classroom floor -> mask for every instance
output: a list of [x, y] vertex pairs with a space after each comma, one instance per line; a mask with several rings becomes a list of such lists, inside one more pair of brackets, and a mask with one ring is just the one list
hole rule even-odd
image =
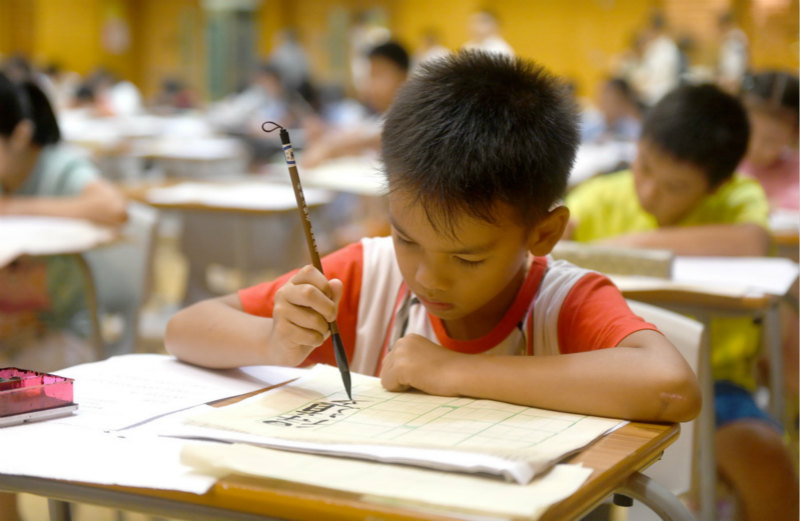
[[[113, 509], [84, 504], [77, 504], [72, 506], [72, 521], [181, 521], [173, 518], [154, 517], [149, 515], [131, 512], [125, 512]], [[27, 494], [20, 494], [18, 500], [18, 505], [21, 521], [40, 521], [49, 519], [47, 499]]]

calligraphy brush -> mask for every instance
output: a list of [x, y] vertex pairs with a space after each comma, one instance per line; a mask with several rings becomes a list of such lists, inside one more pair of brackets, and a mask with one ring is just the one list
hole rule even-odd
[[[312, 228], [308, 209], [297, 169], [292, 147], [287, 129], [272, 121], [268, 121], [262, 124], [262, 130], [268, 133], [280, 128], [280, 137], [285, 160], [291, 179], [298, 208], [300, 212], [306, 239], [312, 262], [316, 269], [324, 273]], [[342, 379], [348, 398], [352, 401], [351, 388], [351, 379], [348, 362], [336, 320], [329, 323], [337, 366], [341, 374]], [[264, 126], [268, 124], [274, 125], [269, 130]]]

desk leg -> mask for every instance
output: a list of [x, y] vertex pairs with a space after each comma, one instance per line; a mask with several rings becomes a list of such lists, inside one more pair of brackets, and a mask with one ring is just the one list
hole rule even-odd
[[770, 358], [769, 362], [770, 372], [769, 378], [770, 396], [770, 412], [775, 419], [782, 423], [785, 415], [783, 395], [784, 384], [783, 379], [783, 357], [781, 331], [779, 314], [780, 308], [777, 299], [764, 314], [763, 333], [764, 346]]
[[103, 343], [100, 322], [100, 314], [98, 305], [96, 288], [90, 267], [84, 256], [80, 254], [73, 255], [84, 276], [88, 307], [89, 308], [92, 330], [92, 339], [95, 349], [97, 360], [102, 360], [106, 358], [105, 348]]
[[616, 493], [631, 497], [640, 501], [651, 509], [664, 521], [695, 521], [694, 517], [675, 495], [643, 474], [636, 472], [630, 476], [620, 488], [616, 490]]
[[715, 416], [713, 379], [711, 365], [709, 321], [705, 319], [706, 331], [703, 336], [701, 351], [702, 355], [699, 361], [699, 378], [703, 403], [701, 411], [696, 421], [697, 434], [696, 432], [697, 447], [696, 451], [697, 463], [698, 490], [701, 519], [705, 521], [716, 521], [716, 496], [717, 476], [715, 452]]
[[71, 514], [70, 503], [64, 501], [53, 499], [48, 499], [48, 504], [50, 521], [71, 521]]

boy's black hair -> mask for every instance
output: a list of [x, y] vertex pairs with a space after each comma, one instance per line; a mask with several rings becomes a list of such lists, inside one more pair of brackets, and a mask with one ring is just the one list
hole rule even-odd
[[395, 64], [401, 69], [406, 72], [409, 70], [410, 62], [409, 54], [403, 46], [397, 42], [393, 41], [390, 41], [376, 46], [371, 49], [368, 54], [368, 58], [380, 57], [388, 60]]
[[798, 122], [798, 112], [800, 108], [800, 85], [797, 75], [780, 71], [765, 71], [745, 78], [742, 84], [742, 92], [745, 104], [750, 107], [766, 111], [776, 116], [785, 118], [797, 126]]
[[679, 161], [687, 162], [703, 170], [712, 188], [731, 177], [747, 150], [749, 135], [749, 125], [746, 113], [739, 100], [711, 84], [680, 86], [666, 95], [645, 114], [642, 130], [642, 139], [653, 144]]
[[421, 71], [410, 78], [400, 90], [387, 114], [382, 135], [382, 151], [390, 190], [400, 190], [414, 194], [425, 209], [433, 225], [454, 232], [455, 221], [460, 211], [495, 224], [495, 203], [504, 202], [516, 211], [523, 226], [533, 226], [563, 195], [579, 141], [576, 107], [561, 82], [538, 65], [531, 62], [494, 53], [462, 51], [445, 58], [421, 64]]
[[19, 85], [16, 84], [0, 72], [0, 136], [8, 138], [20, 122], [26, 119], [32, 121], [34, 128], [32, 143], [42, 146], [58, 142], [60, 138], [60, 132], [56, 118], [49, 101], [47, 97], [41, 89], [31, 81], [26, 81]]
[[639, 106], [640, 102], [636, 93], [627, 80], [620, 77], [613, 77], [607, 80], [606, 85], [610, 88], [618, 92], [625, 100], [634, 105]]

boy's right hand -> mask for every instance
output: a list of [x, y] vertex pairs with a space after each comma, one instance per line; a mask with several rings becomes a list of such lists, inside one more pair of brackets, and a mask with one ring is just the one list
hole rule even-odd
[[297, 273], [283, 286], [275, 294], [273, 314], [273, 322], [269, 342], [270, 350], [287, 366], [296, 366], [303, 362], [310, 352], [321, 344], [330, 334], [329, 323], [335, 320], [343, 288], [342, 282], [337, 279], [327, 280], [323, 274], [311, 265], [307, 265]]

